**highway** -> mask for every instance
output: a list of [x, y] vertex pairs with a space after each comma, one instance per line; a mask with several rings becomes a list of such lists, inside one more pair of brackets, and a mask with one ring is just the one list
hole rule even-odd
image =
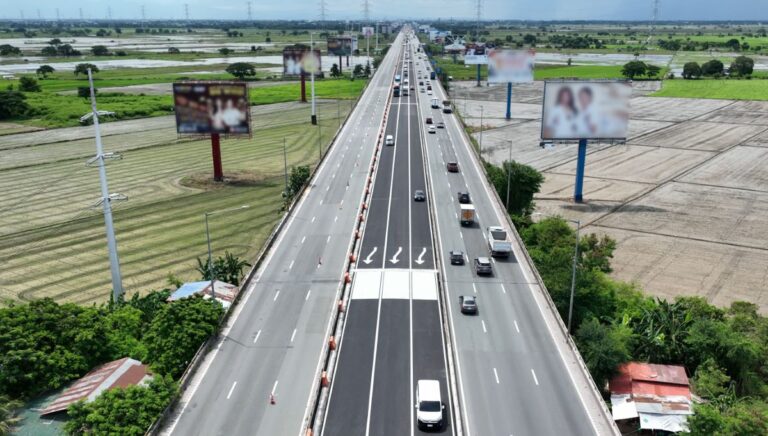
[[[416, 424], [414, 405], [415, 386], [419, 379], [435, 379], [440, 382], [442, 399], [445, 405], [443, 434], [454, 434], [452, 423], [453, 419], [448, 387], [446, 357], [438, 296], [429, 201], [418, 202], [412, 197], [416, 190], [426, 191], [423, 128], [418, 111], [416, 94], [412, 91], [409, 96], [393, 97], [385, 131], [395, 139], [395, 146], [383, 146], [378, 162], [357, 267], [354, 275], [344, 334], [342, 338], [323, 431], [325, 436], [362, 435], [410, 435], [421, 433]], [[412, 53], [416, 45], [409, 45], [409, 59], [402, 57], [397, 69], [405, 90], [407, 78], [413, 86], [416, 79]], [[399, 42], [390, 50], [400, 52], [403, 45]]]
[[[195, 373], [174, 412], [174, 416], [160, 432], [169, 435], [301, 435], [321, 362], [321, 351], [329, 336], [331, 316], [335, 313], [339, 288], [363, 191], [397, 60], [397, 49], [385, 58], [359, 101], [358, 106], [342, 129], [308, 190], [303, 195], [249, 286], [215, 346]], [[270, 404], [270, 395], [274, 395], [277, 404]]]
[[[535, 295], [540, 290], [524, 272], [516, 256], [492, 259], [493, 277], [478, 277], [470, 264], [477, 256], [489, 256], [486, 226], [506, 224], [500, 208], [495, 207], [484, 175], [467, 139], [463, 134], [455, 114], [443, 114], [440, 109], [430, 109], [430, 95], [419, 93], [419, 108], [423, 117], [432, 116], [436, 122], [444, 120], [446, 128], [426, 136], [427, 159], [433, 190], [431, 194], [436, 212], [442, 283], [449, 305], [449, 319], [457, 352], [458, 377], [465, 434], [478, 436], [495, 435], [579, 435], [606, 434], [595, 426], [582, 397], [583, 393], [578, 389], [561, 349], [556, 343], [552, 332], [559, 333], [556, 327], [548, 324]], [[477, 221], [471, 228], [459, 224], [459, 206], [456, 195], [460, 191], [469, 191], [477, 213]], [[477, 316], [461, 315], [458, 304], [459, 295], [477, 295], [479, 311]], [[463, 250], [468, 262], [463, 266], [452, 266], [447, 255], [450, 250]], [[446, 94], [437, 80], [432, 80], [434, 96], [443, 101]], [[448, 173], [446, 167], [447, 161], [458, 161], [460, 173]]]

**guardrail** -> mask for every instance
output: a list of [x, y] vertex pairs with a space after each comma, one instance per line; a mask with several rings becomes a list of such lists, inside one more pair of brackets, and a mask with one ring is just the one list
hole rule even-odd
[[[240, 300], [247, 290], [266, 257], [289, 218], [291, 217], [300, 201], [302, 201], [315, 180], [323, 163], [330, 152], [332, 147], [328, 147], [321, 155], [316, 168], [310, 179], [304, 186], [298, 195], [291, 201], [281, 219], [275, 226], [257, 255], [253, 265], [246, 275], [238, 293], [227, 311], [222, 317], [217, 327], [216, 334], [208, 338], [198, 349], [179, 380], [179, 390], [173, 397], [170, 403], [147, 430], [144, 435], [157, 435], [161, 429], [171, 417], [180, 399], [189, 386], [192, 378], [207, 354], [220, 340], [220, 332], [227, 324], [231, 315], [239, 304]], [[356, 108], [360, 98], [358, 97], [343, 122], [340, 124], [330, 142], [333, 145], [344, 126]], [[363, 94], [371, 81], [370, 79], [363, 89]]]
[[[519, 250], [522, 254], [540, 289], [548, 308], [556, 322], [583, 375], [588, 382], [593, 399], [600, 405], [600, 413], [606, 425], [610, 427], [613, 435], [621, 435], [606, 405], [580, 353], [559, 313], [551, 296], [514, 224], [511, 220], [495, 188], [488, 179], [482, 164], [482, 158], [476, 148], [472, 145], [472, 141], [468, 134], [462, 117], [458, 117], [465, 128], [459, 130], [467, 144], [475, 161], [485, 177], [480, 181], [486, 185], [486, 189], [492, 196], [492, 203], [498, 215], [505, 217], [506, 226], [514, 237]], [[438, 85], [446, 96], [448, 95], [438, 80]]]

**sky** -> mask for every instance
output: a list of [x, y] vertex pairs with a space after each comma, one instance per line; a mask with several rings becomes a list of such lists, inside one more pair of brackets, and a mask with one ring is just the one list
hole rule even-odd
[[[79, 18], [81, 8], [84, 18], [105, 18], [110, 7], [113, 18], [141, 18], [141, 5], [144, 5], [147, 19], [185, 18], [184, 4], [188, 4], [190, 19], [242, 19], [247, 17], [247, 0], [73, 0], [65, 2], [58, 0], [31, 0], [20, 2], [13, 0], [0, 0], [0, 16], [7, 18], [37, 18], [39, 13], [42, 18], [55, 19], [57, 7], [61, 18]], [[652, 0], [483, 0], [482, 16], [488, 19], [561, 20], [648, 20], [652, 15]], [[660, 20], [768, 20], [768, 0], [660, 0]], [[370, 0], [371, 19], [474, 19], [476, 15], [476, 0]], [[315, 19], [319, 18], [320, 0], [251, 0], [253, 19]], [[363, 0], [325, 0], [327, 19], [359, 19], [363, 17]]]

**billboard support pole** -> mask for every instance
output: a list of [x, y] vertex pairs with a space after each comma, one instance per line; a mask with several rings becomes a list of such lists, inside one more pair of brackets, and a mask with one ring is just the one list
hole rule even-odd
[[509, 120], [511, 119], [511, 104], [512, 88], [512, 84], [510, 81], [507, 85], [507, 98], [506, 115], [506, 119]]
[[220, 141], [220, 135], [217, 133], [213, 133], [211, 137], [212, 154], [214, 177], [214, 181], [219, 182], [223, 181], [223, 171], [221, 158]]
[[306, 95], [306, 76], [304, 72], [303, 70], [300, 75], [301, 102], [305, 103], [307, 102]]
[[587, 144], [587, 139], [580, 139], [578, 146], [578, 155], [576, 172], [576, 176], [574, 198], [575, 203], [583, 203], [583, 182], [585, 169], [585, 165]]
[[339, 63], [338, 61], [339, 68], [339, 72], [342, 73], [343, 71], [343, 56], [341, 55], [339, 55]]
[[476, 73], [477, 81], [477, 87], [480, 87], [481, 85], [481, 65], [479, 64], [477, 64], [477, 75]]

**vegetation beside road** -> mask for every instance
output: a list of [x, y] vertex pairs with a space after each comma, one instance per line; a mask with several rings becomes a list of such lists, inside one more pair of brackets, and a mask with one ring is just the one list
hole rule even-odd
[[744, 100], [759, 100], [764, 101], [768, 100], [768, 80], [761, 79], [745, 80], [717, 79], [685, 80], [674, 79], [676, 80], [666, 80], [662, 82], [662, 89], [650, 95], [660, 97], [699, 98]]
[[612, 259], [616, 244], [610, 237], [591, 234], [581, 236], [577, 242], [575, 230], [561, 217], [552, 217], [533, 223], [530, 214], [534, 207], [533, 198], [544, 178], [534, 168], [517, 163], [505, 162], [504, 169], [486, 163], [486, 173], [502, 199], [506, 196], [506, 170], [513, 168], [517, 184], [526, 185], [521, 190], [530, 194], [510, 202], [509, 209], [527, 249], [553, 300], [562, 319], [568, 319], [574, 250], [578, 242], [572, 328], [575, 341], [598, 387], [602, 388], [615, 373], [620, 364], [631, 361], [684, 365], [691, 377], [693, 391], [704, 400], [704, 404], [694, 404], [694, 415], [689, 418], [690, 434], [698, 436], [735, 434], [760, 435], [768, 433], [768, 373], [764, 364], [768, 359], [768, 317], [759, 314], [757, 304], [736, 301], [727, 309], [718, 308], [699, 297], [679, 297], [672, 301], [645, 296], [636, 285], [615, 280], [610, 277]]

